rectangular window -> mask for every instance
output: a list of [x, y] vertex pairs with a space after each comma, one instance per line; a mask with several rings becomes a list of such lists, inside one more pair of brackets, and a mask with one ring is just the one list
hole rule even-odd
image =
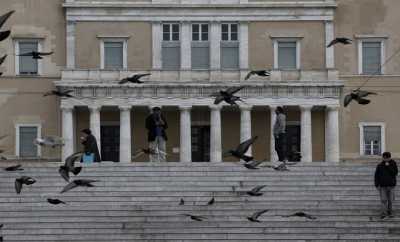
[[362, 42], [362, 74], [367, 74], [371, 75], [373, 74], [375, 75], [382, 74], [381, 65], [382, 65], [381, 61], [382, 57], [382, 42], [378, 41], [379, 42]]
[[238, 24], [236, 23], [224, 23], [222, 24], [221, 25], [221, 68], [224, 69], [239, 69], [239, 52], [238, 29]]
[[38, 155], [38, 147], [33, 143], [36, 138], [38, 138], [38, 127], [36, 126], [20, 126], [18, 131], [19, 133], [19, 156], [22, 157], [37, 157]]
[[124, 60], [123, 62], [124, 56], [123, 52], [124, 50], [124, 43], [121, 41], [115, 42], [111, 42], [105, 41], [104, 44], [104, 68], [107, 69], [120, 69], [124, 68]]
[[180, 37], [180, 25], [177, 23], [163, 23], [163, 32], [162, 55], [162, 68], [165, 70], [180, 70], [180, 41], [179, 43]]
[[209, 53], [209, 25], [207, 24], [199, 24], [195, 23], [197, 24], [192, 24], [192, 42], [191, 59], [192, 69], [195, 70], [202, 70], [209, 69], [210, 56]]
[[297, 69], [297, 42], [295, 41], [286, 42], [278, 41], [278, 69]]
[[358, 126], [360, 126], [360, 154], [366, 156], [380, 156], [381, 154], [385, 149], [385, 127], [384, 123], [362, 123]]
[[[24, 75], [36, 75], [39, 73], [38, 60], [34, 59], [30, 56], [18, 56], [18, 67], [17, 74]], [[28, 53], [34, 51], [39, 51], [39, 45], [38, 41], [32, 40], [34, 41], [19, 41], [18, 44], [18, 53], [21, 54]]]

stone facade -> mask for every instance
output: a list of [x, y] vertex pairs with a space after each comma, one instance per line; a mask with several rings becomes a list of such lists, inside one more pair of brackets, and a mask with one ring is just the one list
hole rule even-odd
[[[357, 0], [293, 1], [194, 0], [130, 1], [39, 0], [35, 6], [27, 0], [18, 1], [4, 0], [0, 4], [4, 10], [15, 9], [16, 13], [6, 25], [13, 33], [10, 39], [0, 44], [0, 51], [10, 55], [3, 66], [0, 89], [0, 133], [11, 134], [3, 141], [8, 158], [19, 158], [17, 136], [19, 124], [41, 125], [41, 135], [63, 135], [66, 143], [62, 150], [41, 149], [39, 156], [48, 159], [58, 159], [80, 149], [79, 130], [90, 127], [104, 152], [116, 153], [120, 162], [129, 162], [134, 151], [148, 146], [143, 122], [151, 107], [161, 105], [169, 123], [167, 150], [171, 155], [167, 160], [187, 162], [203, 158], [199, 153], [207, 153], [211, 162], [233, 159], [223, 157], [223, 152], [247, 138], [258, 134], [259, 139], [249, 152], [257, 159], [277, 160], [271, 133], [275, 108], [279, 105], [286, 106], [288, 122], [299, 140], [293, 140], [294, 149], [301, 153], [303, 162], [375, 158], [377, 156], [365, 156], [362, 129], [366, 125], [385, 127], [379, 143], [381, 150], [389, 150], [400, 157], [396, 141], [400, 131], [396, 124], [400, 114], [388, 108], [399, 97], [397, 81], [399, 57], [386, 64], [383, 73], [372, 77], [366, 88], [384, 94], [375, 97], [368, 107], [352, 104], [347, 108], [341, 107], [343, 95], [369, 77], [360, 74], [360, 44], [364, 39], [383, 40], [383, 57], [390, 57], [399, 47], [395, 25], [399, 20], [394, 9], [400, 4], [393, 0], [373, 1], [366, 5]], [[15, 69], [16, 59], [13, 55], [15, 44], [20, 39], [39, 39], [43, 50], [54, 50], [55, 54], [40, 63], [42, 72], [35, 76], [17, 75]], [[179, 23], [180, 68], [173, 70], [162, 69], [163, 23]], [[192, 70], [192, 38], [191, 27], [192, 23], [208, 23], [209, 69]], [[221, 38], [221, 24], [230, 22], [238, 25], [238, 68], [222, 69]], [[121, 70], [103, 69], [104, 57], [102, 43], [103, 39], [121, 39], [125, 42], [124, 53], [127, 62]], [[240, 85], [246, 86], [240, 93], [247, 103], [237, 108], [222, 105], [214, 106], [210, 94], [220, 89]], [[296, 41], [296, 68], [292, 70], [280, 69], [278, 65], [278, 41]], [[43, 98], [41, 94], [55, 87], [74, 89], [74, 99]], [[150, 72], [152, 76], [142, 79], [146, 82], [141, 85], [129, 84], [122, 86], [117, 84], [118, 80], [138, 72]], [[336, 36], [346, 36], [355, 39], [353, 45], [324, 48]], [[253, 77], [247, 81], [242, 80], [251, 69], [271, 69], [271, 76], [267, 78]], [[101, 139], [105, 132], [113, 133], [115, 140], [107, 136], [105, 141]], [[199, 146], [194, 137], [202, 137]], [[134, 161], [145, 161], [148, 157], [141, 157]]]

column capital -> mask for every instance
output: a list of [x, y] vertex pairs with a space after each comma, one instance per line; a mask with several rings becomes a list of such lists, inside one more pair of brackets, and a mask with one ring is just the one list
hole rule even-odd
[[160, 20], [152, 20], [151, 23], [154, 24], [160, 24], [163, 22]]
[[119, 109], [122, 111], [130, 111], [132, 108], [132, 106], [128, 105], [123, 105], [119, 106]]
[[212, 110], [220, 111], [221, 110], [223, 106], [222, 105], [218, 105], [212, 104], [213, 105], [209, 105], [209, 108]]
[[188, 105], [182, 105], [184, 106], [179, 106], [179, 110], [184, 111], [190, 111], [192, 108], [192, 106]]
[[268, 105], [269, 109], [273, 111], [277, 109], [276, 108], [280, 105]]
[[100, 111], [100, 110], [102, 106], [100, 105], [89, 105], [88, 107], [90, 111]]
[[326, 108], [327, 111], [338, 111], [340, 109], [340, 105], [327, 105]]
[[303, 111], [310, 111], [313, 107], [313, 105], [300, 105], [300, 110]]
[[253, 105], [239, 105], [240, 110], [243, 111], [251, 111], [251, 110], [253, 107]]
[[61, 111], [72, 111], [74, 108], [74, 106], [69, 104], [63, 104], [59, 107], [63, 110]]

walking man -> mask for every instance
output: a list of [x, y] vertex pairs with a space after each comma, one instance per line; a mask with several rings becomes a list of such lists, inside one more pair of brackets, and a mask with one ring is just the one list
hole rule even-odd
[[286, 162], [287, 157], [286, 156], [286, 116], [282, 107], [278, 106], [276, 109], [276, 120], [273, 127], [273, 131], [275, 143], [275, 149], [278, 155], [278, 158], [280, 162]]
[[391, 158], [391, 152], [384, 152], [382, 155], [383, 161], [377, 165], [375, 173], [375, 185], [379, 192], [382, 205], [382, 210], [381, 219], [385, 218], [386, 216], [393, 217], [392, 205], [394, 198], [394, 189], [396, 185], [396, 177], [398, 173], [397, 163]]
[[93, 161], [91, 162], [101, 162], [101, 158], [98, 147], [97, 142], [95, 137], [92, 133], [90, 129], [84, 129], [81, 131], [84, 135], [85, 136], [81, 137], [81, 142], [83, 145], [85, 154], [89, 154], [87, 155], [93, 154]]
[[159, 161], [163, 162], [166, 161], [166, 145], [167, 137], [165, 131], [168, 127], [166, 120], [161, 113], [161, 107], [155, 107], [151, 110], [153, 111], [146, 119], [146, 129], [148, 130], [148, 134], [149, 148], [155, 152], [150, 152], [150, 162]]

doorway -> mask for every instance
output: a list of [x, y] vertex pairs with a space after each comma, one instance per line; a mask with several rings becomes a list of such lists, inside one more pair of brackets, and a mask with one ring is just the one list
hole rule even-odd
[[300, 125], [287, 125], [286, 128], [286, 141], [287, 159], [290, 161], [297, 162], [301, 161], [300, 144], [301, 146], [301, 129]]
[[191, 127], [191, 132], [192, 136], [191, 140], [192, 144], [191, 143], [192, 149], [192, 161], [195, 162], [209, 162], [210, 160], [210, 126], [208, 125], [197, 125]]
[[103, 161], [108, 161], [119, 162], [119, 145], [120, 133], [120, 129], [119, 125], [107, 125], [105, 126], [101, 126], [101, 157]]

